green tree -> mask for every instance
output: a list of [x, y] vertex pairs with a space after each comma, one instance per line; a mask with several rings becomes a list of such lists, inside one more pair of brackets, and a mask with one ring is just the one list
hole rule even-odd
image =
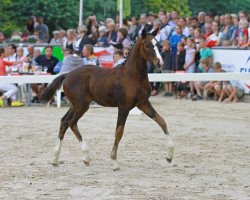
[[4, 33], [4, 35], [8, 35], [7, 36], [11, 34], [13, 30], [19, 30], [18, 23], [15, 21], [11, 20], [11, 14], [10, 16], [8, 12], [6, 12], [6, 8], [7, 8], [12, 4], [12, 0], [3, 0], [1, 1], [0, 12], [0, 31]]
[[174, 10], [178, 11], [180, 16], [189, 16], [191, 15], [191, 11], [189, 10], [188, 1], [188, 0], [153, 0], [148, 0], [144, 1], [145, 6], [148, 6], [151, 10], [152, 11], [157, 13], [162, 9], [168, 12], [170, 12]]
[[211, 3], [211, 0], [204, 0], [200, 1], [194, 0], [189, 0], [189, 5], [191, 12], [192, 10], [193, 15], [197, 15], [200, 11], [209, 12], [210, 12], [215, 15], [219, 15], [227, 13], [233, 13], [237, 14], [239, 12], [237, 11], [244, 10], [249, 11], [250, 9], [250, 0], [243, 0], [245, 1], [237, 0], [227, 0], [213, 1], [213, 3]]

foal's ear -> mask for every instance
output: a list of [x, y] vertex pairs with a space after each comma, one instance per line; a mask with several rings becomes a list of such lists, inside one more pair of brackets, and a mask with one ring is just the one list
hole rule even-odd
[[142, 37], [145, 38], [147, 34], [146, 30], [144, 29], [146, 28], [143, 28], [142, 33]]
[[159, 27], [156, 27], [158, 28], [154, 30], [151, 34], [154, 36], [156, 36], [159, 30]]

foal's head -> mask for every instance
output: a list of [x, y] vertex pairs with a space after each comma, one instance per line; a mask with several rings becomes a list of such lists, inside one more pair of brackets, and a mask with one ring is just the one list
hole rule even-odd
[[155, 37], [159, 29], [158, 28], [151, 33], [152, 34], [147, 34], [145, 29], [143, 29], [141, 37], [138, 42], [140, 43], [139, 49], [140, 47], [140, 53], [143, 58], [148, 61], [152, 63], [156, 66], [158, 66], [160, 61], [160, 57], [161, 57], [158, 49], [156, 45], [157, 41], [156, 41]]

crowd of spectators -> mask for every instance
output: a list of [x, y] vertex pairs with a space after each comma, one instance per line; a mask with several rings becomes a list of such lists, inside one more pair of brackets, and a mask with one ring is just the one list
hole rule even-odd
[[[204, 73], [214, 71], [213, 64], [213, 56], [210, 48], [216, 46], [232, 46], [244, 49], [250, 46], [250, 29], [248, 15], [247, 11], [240, 11], [236, 14], [226, 14], [213, 16], [211, 13], [200, 12], [197, 16], [191, 17], [180, 17], [177, 11], [167, 12], [162, 10], [157, 13], [141, 14], [139, 19], [135, 16], [131, 17], [131, 20], [123, 20], [123, 26], [120, 27], [118, 15], [115, 19], [107, 18], [103, 21], [98, 22], [95, 15], [88, 17], [84, 24], [76, 28], [53, 30], [53, 37], [49, 38], [49, 32], [48, 27], [44, 22], [42, 17], [30, 16], [25, 27], [25, 32], [21, 33], [14, 31], [10, 41], [13, 42], [19, 39], [22, 41], [32, 41], [42, 45], [44, 43], [52, 45], [46, 48], [44, 55], [35, 54], [35, 49], [31, 44], [28, 48], [29, 55], [23, 55], [23, 51], [22, 47], [18, 48], [12, 45], [13, 52], [9, 49], [9, 45], [2, 51], [2, 60], [7, 61], [0, 64], [1, 75], [5, 75], [9, 73], [9, 68], [4, 68], [9, 65], [11, 71], [20, 70], [20, 65], [13, 63], [7, 63], [8, 60], [14, 62], [19, 61], [33, 62], [40, 66], [48, 72], [54, 74], [60, 72], [60, 66], [65, 66], [65, 58], [71, 54], [74, 63], [74, 58], [82, 58], [82, 62], [75, 65], [79, 67], [85, 64], [99, 65], [98, 60], [94, 55], [93, 46], [104, 47], [113, 46], [115, 50], [114, 59], [114, 68], [123, 62], [123, 58], [127, 53], [130, 46], [141, 33], [144, 28], [149, 33], [159, 28], [158, 34], [156, 36], [164, 63], [161, 73], [180, 73], [178, 72], [193, 73], [197, 72]], [[236, 101], [236, 98], [229, 98], [233, 90], [220, 83], [211, 89], [211, 83], [199, 82], [188, 82], [186, 85], [189, 91], [186, 95], [194, 100], [207, 99], [206, 92], [212, 92], [220, 101], [225, 100], [225, 102], [232, 101]], [[61, 63], [51, 55], [53, 45], [62, 45], [65, 57]], [[179, 89], [181, 84], [164, 83], [164, 96], [172, 96], [177, 84]], [[46, 86], [33, 85], [32, 88], [36, 95], [34, 101], [38, 100], [40, 95], [41, 89]], [[158, 95], [160, 83], [151, 83], [152, 87], [152, 96]], [[148, 62], [148, 72], [157, 72], [152, 64]], [[0, 42], [7, 40], [0, 31]], [[8, 91], [1, 89], [2, 96]], [[217, 91], [222, 91], [219, 95]], [[225, 89], [221, 96], [223, 88]]]

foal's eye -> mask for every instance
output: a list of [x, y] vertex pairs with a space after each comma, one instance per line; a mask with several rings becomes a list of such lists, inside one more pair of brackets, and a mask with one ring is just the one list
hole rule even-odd
[[149, 44], [145, 44], [145, 47], [148, 48], [151, 46]]

